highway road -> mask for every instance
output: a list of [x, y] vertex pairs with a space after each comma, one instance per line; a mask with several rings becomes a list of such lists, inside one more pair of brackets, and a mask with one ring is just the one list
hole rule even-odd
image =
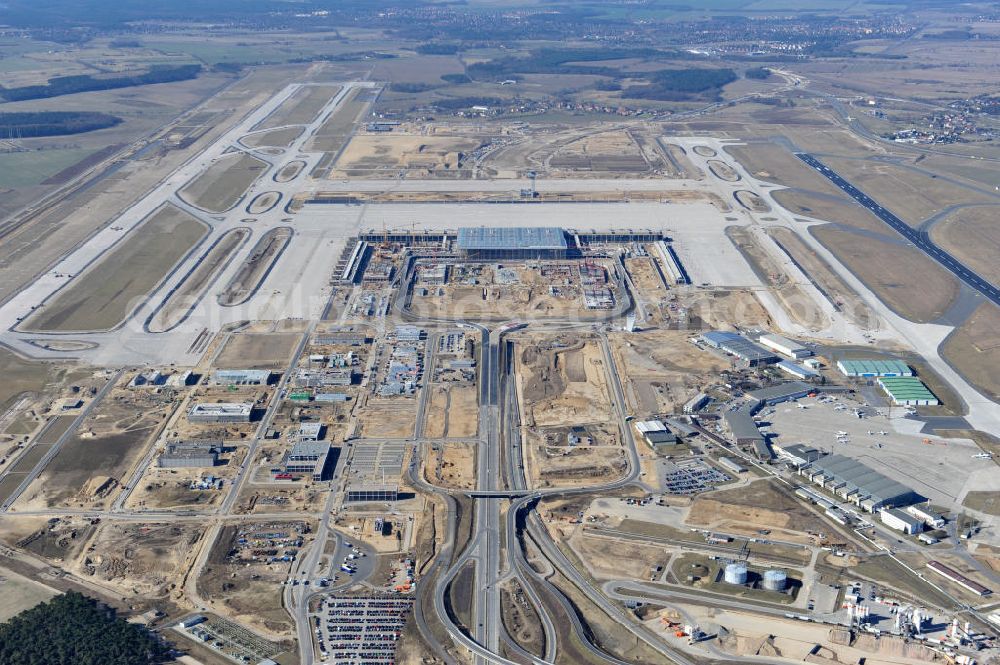
[[965, 283], [995, 304], [1000, 305], [1000, 289], [970, 269], [950, 254], [939, 247], [932, 241], [927, 233], [911, 227], [813, 156], [807, 153], [795, 153], [797, 157], [828, 179], [839, 188], [930, 257]]

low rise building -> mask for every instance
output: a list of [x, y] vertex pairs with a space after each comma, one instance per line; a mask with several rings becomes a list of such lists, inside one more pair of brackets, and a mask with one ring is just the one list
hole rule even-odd
[[744, 410], [737, 411], [726, 411], [723, 418], [735, 441], [739, 445], [752, 445], [766, 440], [765, 436], [759, 431], [756, 423], [750, 413]]
[[812, 369], [806, 367], [786, 360], [781, 360], [777, 364], [778, 369], [797, 378], [805, 380], [814, 380], [819, 378], [820, 374]]
[[773, 353], [755, 342], [735, 333], [723, 331], [713, 331], [701, 335], [702, 341], [707, 345], [735, 356], [752, 366], [774, 362], [779, 359]]
[[772, 334], [766, 334], [759, 337], [759, 342], [761, 345], [795, 359], [799, 359], [814, 355], [811, 350], [796, 342], [780, 335]]
[[723, 468], [736, 474], [744, 473], [748, 469], [735, 460], [729, 457], [720, 457], [718, 461]]
[[755, 401], [762, 405], [772, 406], [778, 404], [799, 399], [817, 391], [817, 387], [801, 381], [791, 381], [747, 392], [747, 398]]
[[880, 520], [889, 527], [909, 535], [917, 534], [923, 530], [923, 522], [920, 520], [899, 509], [892, 508], [880, 510]]
[[863, 359], [841, 359], [836, 364], [840, 372], [846, 376], [864, 378], [912, 376], [914, 372], [903, 362], [893, 359], [881, 359], [877, 360]]
[[245, 423], [250, 422], [253, 409], [253, 403], [197, 403], [188, 411], [188, 421], [195, 423]]
[[344, 501], [351, 502], [394, 502], [398, 500], [398, 485], [386, 484], [352, 484], [347, 487]]
[[331, 447], [326, 441], [302, 440], [295, 444], [287, 456], [283, 465], [285, 474], [309, 474], [313, 481], [321, 481], [327, 479], [327, 470]]
[[211, 378], [212, 385], [265, 385], [269, 380], [272, 373], [268, 370], [246, 369], [225, 369], [213, 371]]
[[912, 377], [881, 377], [876, 379], [878, 384], [889, 397], [895, 405], [910, 406], [927, 406], [940, 404], [939, 400], [925, 385], [919, 378]]
[[162, 468], [191, 468], [212, 467], [217, 465], [222, 446], [221, 441], [184, 441], [168, 444], [165, 450], [158, 459], [158, 466]]
[[925, 505], [912, 505], [907, 508], [907, 512], [914, 517], [923, 521], [929, 527], [935, 529], [939, 529], [944, 527], [946, 523], [945, 517], [931, 510]]

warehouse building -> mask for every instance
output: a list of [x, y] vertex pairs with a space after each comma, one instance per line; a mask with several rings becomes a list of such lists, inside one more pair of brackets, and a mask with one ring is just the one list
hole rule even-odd
[[568, 252], [568, 245], [565, 232], [560, 228], [548, 227], [468, 227], [458, 229], [457, 248], [468, 260], [529, 259], [537, 260], [546, 259], [565, 259]]
[[741, 359], [751, 366], [775, 362], [779, 359], [773, 353], [756, 343], [738, 334], [725, 331], [711, 331], [702, 335], [701, 340], [710, 347], [716, 348]]
[[643, 434], [644, 441], [654, 450], [658, 450], [671, 447], [676, 446], [678, 442], [677, 436], [668, 430], [661, 431], [650, 431]]
[[814, 355], [811, 350], [796, 342], [780, 335], [767, 334], [759, 337], [758, 341], [761, 345], [795, 359], [805, 358]]
[[185, 441], [168, 444], [165, 450], [158, 459], [158, 466], [162, 468], [191, 468], [212, 467], [217, 465], [222, 446], [221, 441]]
[[809, 395], [817, 390], [815, 386], [799, 381], [791, 381], [748, 392], [746, 394], [749, 399], [756, 403], [756, 409], [761, 405], [771, 406], [789, 401], [793, 401]]
[[908, 535], [913, 535], [923, 531], [923, 523], [920, 519], [916, 518], [901, 510], [892, 508], [880, 510], [880, 517], [882, 522], [891, 528]]
[[845, 359], [837, 361], [837, 366], [841, 373], [849, 377], [869, 378], [882, 377], [902, 377], [913, 376], [913, 371], [904, 363], [895, 359], [883, 360], [867, 360]]
[[253, 408], [253, 403], [198, 403], [191, 408], [188, 414], [189, 421], [195, 423], [245, 423], [250, 422]]
[[906, 506], [925, 500], [916, 491], [875, 471], [866, 465], [853, 459], [840, 455], [834, 454], [816, 460], [800, 469], [799, 473], [818, 485], [869, 512], [876, 512], [883, 508]]
[[230, 369], [228, 370], [218, 370], [214, 371], [211, 378], [211, 382], [215, 385], [265, 385], [269, 380], [272, 373], [268, 370], [242, 369]]
[[777, 364], [778, 369], [799, 379], [806, 380], [814, 380], [819, 378], [820, 374], [812, 369], [787, 360], [780, 360]]
[[890, 398], [895, 405], [918, 406], [938, 405], [940, 402], [921, 380], [915, 377], [900, 376], [902, 377], [882, 377], [876, 379], [877, 383]]
[[735, 441], [738, 445], [753, 445], [765, 441], [765, 437], [759, 430], [756, 423], [748, 411], [727, 411], [723, 416], [724, 421], [732, 434]]
[[327, 468], [330, 456], [330, 446], [328, 442], [309, 440], [302, 440], [295, 444], [285, 459], [284, 470], [286, 474], [302, 473], [311, 475], [313, 481], [321, 481], [327, 479]]

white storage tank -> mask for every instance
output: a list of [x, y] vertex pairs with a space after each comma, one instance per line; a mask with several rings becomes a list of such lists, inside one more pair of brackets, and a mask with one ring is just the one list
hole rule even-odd
[[726, 566], [724, 572], [724, 579], [726, 583], [737, 585], [742, 585], [746, 584], [747, 578], [747, 567], [745, 563], [738, 562], [736, 563], [731, 563]]
[[785, 590], [787, 582], [787, 576], [785, 572], [781, 570], [767, 570], [763, 576], [763, 588], [769, 591], [782, 592]]

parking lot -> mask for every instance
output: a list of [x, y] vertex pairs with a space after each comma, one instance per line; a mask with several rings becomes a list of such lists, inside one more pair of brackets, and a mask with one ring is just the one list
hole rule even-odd
[[671, 461], [663, 461], [659, 469], [663, 476], [662, 489], [668, 493], [678, 495], [694, 494], [713, 489], [718, 485], [728, 482], [733, 479], [729, 475], [712, 467], [700, 459], [683, 459], [675, 462]]
[[360, 663], [375, 665], [391, 665], [395, 663], [396, 644], [412, 607], [412, 599], [384, 596], [360, 597], [331, 597], [324, 599], [317, 614], [312, 617], [318, 644], [318, 651], [324, 663]]

